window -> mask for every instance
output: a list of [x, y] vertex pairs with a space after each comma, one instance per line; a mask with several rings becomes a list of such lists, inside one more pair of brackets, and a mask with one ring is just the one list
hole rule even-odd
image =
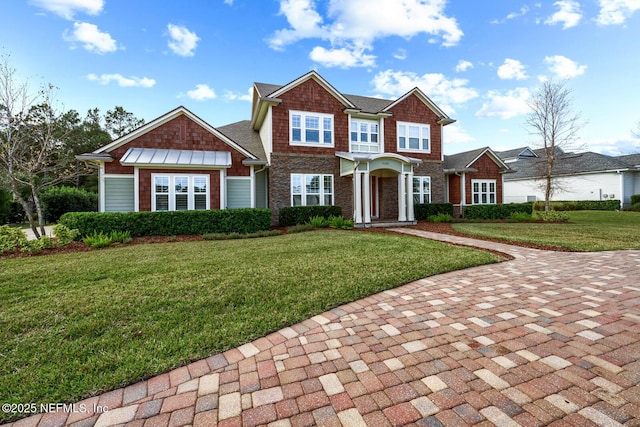
[[496, 180], [472, 180], [472, 204], [496, 204]]
[[414, 203], [418, 204], [427, 203], [431, 203], [430, 192], [430, 177], [413, 177], [413, 191]]
[[333, 175], [296, 174], [291, 174], [291, 206], [304, 206], [333, 205]]
[[203, 210], [209, 209], [209, 175], [158, 175], [152, 174], [153, 189], [152, 200], [152, 211]]
[[425, 152], [430, 152], [430, 125], [426, 124], [421, 124], [402, 122], [397, 122], [398, 151]]
[[357, 119], [352, 119], [350, 125], [350, 134], [351, 152], [360, 152], [379, 153], [380, 151], [379, 136], [379, 125], [377, 121]]
[[322, 114], [318, 113], [311, 113], [292, 111], [290, 113], [290, 140], [291, 144], [304, 144], [326, 146], [333, 146], [334, 142], [333, 131], [333, 115]]

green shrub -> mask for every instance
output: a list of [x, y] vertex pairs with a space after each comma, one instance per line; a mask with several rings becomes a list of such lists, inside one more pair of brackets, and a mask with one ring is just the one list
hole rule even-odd
[[533, 216], [529, 213], [523, 212], [512, 212], [509, 217], [510, 221], [521, 222], [525, 222], [533, 220]]
[[416, 220], [426, 220], [432, 216], [436, 216], [440, 214], [445, 214], [449, 215], [453, 217], [454, 213], [454, 209], [453, 204], [449, 203], [427, 203], [425, 204], [414, 204], [414, 213]]
[[117, 231], [113, 230], [109, 235], [109, 236], [113, 243], [127, 243], [131, 242], [132, 238], [131, 237], [131, 233], [128, 231]]
[[6, 224], [10, 222], [11, 210], [11, 203], [12, 199], [11, 194], [8, 190], [0, 189], [0, 224]]
[[207, 233], [202, 236], [204, 240], [224, 240], [243, 239], [265, 237], [280, 235], [282, 234], [282, 230], [264, 230], [253, 233], [249, 233], [243, 234], [235, 232], [231, 233]]
[[640, 212], [640, 203], [634, 203], [625, 209], [625, 210], [630, 211]]
[[36, 253], [40, 252], [44, 249], [53, 248], [55, 245], [54, 241], [47, 235], [43, 235], [38, 239], [27, 240], [26, 238], [20, 241], [20, 248], [21, 252], [28, 253]]
[[544, 221], [553, 222], [569, 222], [569, 214], [565, 211], [557, 211], [551, 210], [549, 211], [544, 211], [536, 212], [536, 217]]
[[301, 224], [297, 225], [291, 226], [286, 229], [287, 234], [299, 233], [300, 232], [310, 231], [314, 229], [314, 227], [309, 224]]
[[[559, 211], [588, 210], [603, 210], [614, 211], [620, 209], [620, 200], [613, 199], [609, 200], [592, 200], [570, 201], [550, 201], [550, 210]], [[535, 201], [533, 207], [533, 211], [544, 211], [545, 207], [545, 201]]]
[[311, 218], [310, 218], [308, 222], [306, 223], [308, 224], [314, 228], [323, 228], [328, 226], [329, 224], [329, 219], [326, 218], [322, 216], [315, 216]]
[[528, 202], [524, 203], [495, 204], [473, 205], [464, 206], [464, 219], [485, 220], [490, 220], [505, 219], [509, 218], [512, 213], [517, 212], [531, 213], [533, 204], [532, 202]]
[[159, 235], [167, 236], [178, 235], [193, 235], [211, 233], [227, 233], [236, 232], [244, 234], [271, 229], [271, 211], [267, 209], [227, 209], [221, 210], [185, 211], [159, 212], [135, 212], [127, 213], [105, 212], [101, 213], [91, 212], [80, 212], [66, 213], [61, 217], [59, 222], [70, 228], [78, 229], [81, 236], [87, 236], [95, 231], [107, 234], [113, 231], [129, 231], [132, 237]]
[[113, 241], [109, 235], [102, 232], [95, 232], [91, 235], [86, 236], [82, 239], [84, 243], [95, 248], [99, 248], [106, 247], [112, 244]]
[[53, 229], [53, 235], [57, 238], [58, 244], [63, 246], [68, 244], [75, 240], [79, 237], [79, 231], [76, 229], [70, 229], [62, 224], [56, 224]]
[[342, 229], [346, 229], [353, 228], [354, 224], [352, 220], [345, 219], [344, 217], [340, 216], [331, 216], [327, 219], [329, 227], [333, 228]]
[[342, 216], [342, 208], [339, 206], [296, 206], [294, 207], [283, 207], [279, 209], [279, 225], [285, 227], [307, 223], [312, 217], [319, 216], [326, 218], [333, 216]]
[[430, 222], [437, 223], [449, 223], [453, 221], [453, 217], [454, 216], [447, 214], [442, 213], [437, 215], [432, 215], [428, 217], [428, 221]]
[[20, 229], [15, 227], [11, 227], [7, 225], [0, 225], [0, 253], [12, 251], [20, 245], [22, 241], [27, 241], [26, 234]]
[[95, 212], [98, 208], [98, 195], [95, 193], [91, 193], [83, 189], [78, 189], [71, 187], [53, 187], [42, 193], [40, 197], [43, 207], [46, 222], [57, 222], [62, 215], [67, 212]]
[[640, 194], [636, 194], [631, 196], [630, 203], [631, 205], [640, 204]]

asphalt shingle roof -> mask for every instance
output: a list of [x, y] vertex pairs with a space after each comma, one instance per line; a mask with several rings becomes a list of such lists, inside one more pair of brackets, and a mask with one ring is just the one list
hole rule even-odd
[[483, 152], [489, 148], [487, 147], [483, 147], [478, 149], [452, 155], [444, 155], [444, 168], [452, 170], [459, 170], [465, 168], [477, 157]]
[[257, 131], [254, 131], [251, 126], [251, 122], [248, 120], [244, 120], [215, 128], [220, 132], [224, 134], [243, 148], [258, 158], [266, 161], [267, 159], [261, 140]]

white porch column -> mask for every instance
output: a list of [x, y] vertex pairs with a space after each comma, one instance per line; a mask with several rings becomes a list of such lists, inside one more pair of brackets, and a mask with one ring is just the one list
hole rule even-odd
[[356, 224], [361, 224], [363, 219], [362, 216], [362, 174], [356, 170], [353, 177], [354, 181], [354, 215]]
[[370, 191], [371, 193], [370, 184], [370, 175], [368, 171], [361, 173], [363, 181], [363, 189], [362, 187], [363, 194], [364, 224], [371, 224], [371, 210]]
[[406, 212], [407, 214], [406, 181], [406, 176], [402, 171], [398, 177], [398, 208], [399, 212], [398, 221], [406, 221], [407, 219]]
[[407, 176], [407, 221], [415, 221], [414, 209], [413, 186], [413, 173], [408, 173]]

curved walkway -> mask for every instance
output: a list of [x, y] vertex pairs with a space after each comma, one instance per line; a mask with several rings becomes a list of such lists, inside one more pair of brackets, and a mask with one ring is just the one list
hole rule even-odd
[[590, 426], [640, 425], [640, 251], [585, 253], [548, 252], [413, 230], [404, 229], [399, 232], [462, 244], [489, 248], [514, 255], [514, 260], [425, 278], [340, 307], [240, 347], [113, 392], [98, 396], [57, 412], [37, 415], [14, 423], [13, 426], [183, 426], [251, 426], [258, 425], [281, 426], [401, 426], [523, 425]]

